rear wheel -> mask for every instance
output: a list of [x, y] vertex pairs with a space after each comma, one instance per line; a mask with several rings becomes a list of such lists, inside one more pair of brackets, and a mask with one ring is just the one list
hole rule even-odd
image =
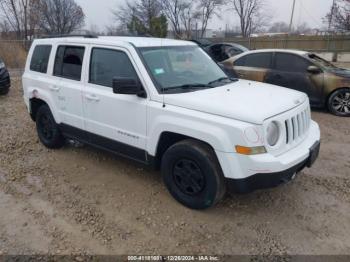
[[225, 183], [221, 168], [214, 152], [209, 146], [201, 142], [194, 140], [184, 140], [170, 147], [165, 153], [162, 160], [162, 173], [164, 182], [169, 191], [176, 200], [187, 207], [194, 209], [206, 209], [218, 203], [223, 197], [226, 191]]
[[48, 148], [52, 149], [56, 149], [60, 148], [64, 145], [65, 141], [65, 140], [59, 129], [49, 108], [47, 105], [42, 105], [38, 110], [36, 114], [36, 125], [39, 138], [42, 143]]
[[350, 116], [350, 89], [348, 88], [343, 88], [345, 89], [340, 89], [335, 91], [330, 97], [328, 101], [328, 108], [331, 113], [338, 116], [342, 116], [346, 117]]

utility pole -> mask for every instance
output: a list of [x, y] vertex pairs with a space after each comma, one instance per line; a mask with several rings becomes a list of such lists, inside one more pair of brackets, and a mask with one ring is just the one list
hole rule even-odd
[[294, 14], [295, 8], [296, 0], [293, 0], [293, 4], [291, 18], [289, 28], [289, 33], [293, 32], [292, 31], [292, 29]]
[[333, 0], [332, 8], [331, 9], [331, 13], [329, 19], [328, 33], [330, 33], [331, 28], [333, 20], [334, 13], [335, 7], [335, 0]]
[[[331, 48], [331, 30], [333, 19], [335, 8], [335, 4], [336, 0], [333, 0], [332, 8], [331, 9], [331, 13], [329, 19], [328, 33], [328, 38], [327, 49], [330, 50]], [[335, 60], [334, 57], [333, 60]]]

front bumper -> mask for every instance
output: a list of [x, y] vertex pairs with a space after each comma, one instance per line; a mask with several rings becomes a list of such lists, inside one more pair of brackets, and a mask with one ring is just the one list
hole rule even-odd
[[[259, 155], [248, 156], [242, 155], [236, 153], [216, 152], [225, 177], [232, 185], [232, 181], [243, 182], [250, 186], [237, 186], [240, 187], [252, 187], [251, 191], [260, 188], [270, 187], [282, 183], [279, 181], [288, 181], [293, 177], [295, 173], [299, 172], [306, 166], [310, 156], [310, 149], [314, 147], [316, 143], [320, 141], [320, 130], [318, 124], [312, 120], [307, 137], [295, 147], [287, 152], [277, 156], [268, 153]], [[248, 191], [246, 190], [237, 190], [240, 191]]]
[[286, 170], [280, 172], [272, 173], [268, 173], [256, 174], [247, 178], [243, 179], [227, 179], [227, 184], [229, 189], [235, 192], [240, 193], [248, 193], [260, 189], [275, 187], [288, 182], [294, 179], [298, 173], [302, 171], [305, 167], [311, 167], [318, 157], [320, 148], [320, 143], [319, 141], [314, 144], [310, 150], [309, 157], [300, 163]]

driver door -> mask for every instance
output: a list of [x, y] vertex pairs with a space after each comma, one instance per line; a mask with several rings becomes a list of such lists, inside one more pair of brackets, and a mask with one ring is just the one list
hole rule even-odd
[[285, 87], [306, 93], [309, 96], [311, 104], [317, 104], [322, 97], [323, 89], [323, 73], [316, 74], [310, 73], [307, 70], [309, 66], [313, 65], [310, 61], [302, 57], [295, 54], [277, 52], [274, 56], [274, 68], [267, 77], [266, 82], [277, 85]]

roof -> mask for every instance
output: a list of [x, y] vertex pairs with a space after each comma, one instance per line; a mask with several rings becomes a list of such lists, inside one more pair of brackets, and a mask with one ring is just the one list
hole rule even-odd
[[279, 52], [290, 53], [298, 55], [304, 55], [308, 53], [307, 51], [298, 50], [290, 49], [261, 49], [257, 50], [254, 50], [243, 53], [246, 54], [256, 53], [273, 52]]
[[278, 52], [289, 53], [297, 55], [299, 55], [303, 56], [309, 53], [310, 52], [300, 50], [288, 49], [259, 49], [257, 50], [253, 50], [244, 52], [236, 56], [234, 56], [228, 59], [230, 61], [235, 61], [240, 58], [249, 54], [261, 53], [270, 52]]
[[167, 46], [176, 46], [193, 45], [197, 45], [189, 41], [176, 40], [170, 39], [159, 38], [143, 37], [126, 37], [104, 36], [100, 36], [95, 38], [75, 37], [50, 38], [43, 39], [39, 39], [35, 40], [45, 43], [66, 42], [76, 43], [95, 44], [117, 45], [115, 44], [131, 44], [137, 47], [144, 47]]

